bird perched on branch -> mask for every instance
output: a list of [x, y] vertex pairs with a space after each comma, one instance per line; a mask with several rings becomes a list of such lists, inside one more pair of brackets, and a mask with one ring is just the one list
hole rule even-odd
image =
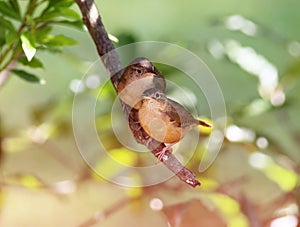
[[143, 92], [151, 88], [155, 88], [160, 91], [164, 93], [166, 88], [166, 84], [165, 80], [163, 76], [157, 68], [146, 58], [141, 57], [133, 60], [125, 69], [123, 73], [120, 78], [120, 80], [117, 86], [118, 95], [120, 99], [128, 105], [136, 109], [140, 107]]
[[138, 113], [139, 120], [141, 125], [148, 135], [160, 142], [169, 144], [159, 153], [158, 158], [160, 160], [162, 160], [164, 153], [168, 150], [175, 144], [181, 140], [189, 130], [196, 126], [201, 125], [207, 127], [211, 127], [211, 125], [203, 121], [196, 119], [180, 104], [166, 97], [164, 93], [159, 90], [155, 88], [151, 88], [143, 92], [143, 97]]

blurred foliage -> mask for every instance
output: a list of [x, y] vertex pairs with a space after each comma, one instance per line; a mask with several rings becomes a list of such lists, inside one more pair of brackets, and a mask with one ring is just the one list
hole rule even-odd
[[[82, 28], [81, 16], [70, 7], [75, 3], [71, 0], [64, 0], [60, 1], [54, 0], [32, 0], [26, 1], [10, 0], [0, 1], [0, 43], [1, 47], [0, 51], [0, 71], [6, 70], [11, 64], [15, 64], [17, 62], [29, 68], [43, 68], [43, 64], [39, 59], [35, 57], [37, 50], [42, 50], [55, 52], [60, 51], [60, 48], [64, 46], [75, 45], [76, 41], [68, 37], [61, 34], [54, 35], [52, 32], [54, 26], [58, 24], [63, 24], [67, 26], [73, 26], [80, 29]], [[28, 70], [13, 69], [11, 72], [23, 79], [32, 82], [37, 82], [41, 83], [41, 79]]]
[[[168, 226], [227, 226], [233, 227], [254, 226], [299, 226], [300, 192], [299, 180], [300, 164], [300, 110], [299, 106], [300, 74], [300, 30], [296, 28], [300, 19], [298, 11], [300, 3], [291, 0], [274, 2], [246, 1], [241, 4], [234, 0], [226, 1], [192, 1], [188, 4], [178, 0], [142, 2], [133, 0], [130, 4], [117, 0], [97, 2], [106, 28], [117, 38], [115, 45], [119, 47], [136, 41], [155, 40], [176, 43], [190, 50], [203, 59], [214, 73], [222, 89], [228, 113], [228, 127], [225, 132], [225, 140], [217, 158], [211, 167], [203, 173], [198, 172], [210, 131], [202, 131], [199, 143], [187, 166], [196, 173], [202, 184], [199, 188], [193, 189], [178, 180], [176, 176], [161, 184], [141, 188], [121, 186], [109, 183], [96, 173], [100, 169], [112, 180], [127, 170], [111, 164], [111, 159], [132, 166], [145, 166], [156, 162], [150, 153], [137, 153], [123, 146], [112, 127], [116, 128], [125, 141], [132, 142], [124, 126], [126, 122], [112, 117], [110, 113], [115, 104], [115, 94], [111, 84], [101, 77], [97, 87], [88, 86], [88, 78], [98, 73], [90, 67], [98, 57], [92, 41], [87, 32], [73, 28], [82, 28], [78, 9], [73, 4], [73, 0], [33, 0], [27, 1], [7, 0], [0, 2], [0, 74], [13, 62], [12, 73], [30, 82], [41, 82], [41, 78], [47, 78], [47, 84], [38, 86], [12, 79], [1, 88], [0, 101], [1, 180], [0, 185], [1, 210], [0, 221], [1, 226], [53, 226], [92, 226], [121, 226]], [[88, 167], [79, 153], [73, 137], [71, 114], [75, 87], [80, 85], [81, 90], [76, 96], [96, 101], [95, 122], [99, 138], [110, 155], [105, 158], [94, 157], [95, 171]], [[168, 66], [156, 64], [168, 80], [192, 89], [193, 85], [184, 79], [178, 71]], [[140, 184], [146, 177], [136, 170], [127, 174], [134, 184]], [[200, 112], [208, 112], [201, 98], [197, 97], [201, 107]], [[86, 149], [93, 151], [89, 138], [86, 138]], [[128, 62], [135, 53], [127, 53]], [[190, 142], [188, 137], [182, 142], [184, 146]], [[85, 122], [83, 117], [82, 122], [83, 130]], [[81, 45], [67, 47], [76, 43]], [[82, 137], [87, 134], [82, 130]]]

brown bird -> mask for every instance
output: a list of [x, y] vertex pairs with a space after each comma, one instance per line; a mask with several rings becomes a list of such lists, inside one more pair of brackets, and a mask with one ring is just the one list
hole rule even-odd
[[125, 69], [121, 77], [117, 87], [118, 95], [121, 100], [133, 108], [138, 109], [140, 105], [140, 101], [142, 100], [142, 95], [144, 91], [151, 88], [155, 88], [164, 93], [166, 88], [166, 84], [165, 80], [163, 76], [157, 68], [146, 58], [141, 57], [133, 60]]
[[211, 127], [211, 125], [203, 121], [196, 119], [180, 104], [166, 97], [166, 95], [157, 89], [153, 88], [146, 90], [143, 94], [143, 99], [141, 102], [141, 106], [138, 111], [138, 115], [139, 119], [141, 125], [148, 135], [160, 142], [169, 144], [159, 153], [158, 158], [161, 161], [165, 152], [170, 149], [173, 145], [181, 140], [189, 130], [196, 126], [201, 125], [207, 127]]

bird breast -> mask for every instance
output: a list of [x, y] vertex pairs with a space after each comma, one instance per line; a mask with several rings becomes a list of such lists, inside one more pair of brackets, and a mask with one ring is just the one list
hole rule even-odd
[[136, 108], [134, 109], [138, 109], [139, 104], [142, 99], [142, 95], [144, 91], [154, 86], [153, 80], [154, 74], [153, 75], [149, 75], [145, 77], [137, 79], [133, 81], [132, 81], [128, 84], [121, 84], [118, 88], [118, 95], [121, 100], [130, 106]]
[[160, 110], [161, 107], [157, 105], [159, 103], [155, 100], [151, 99], [143, 103], [142, 107], [139, 110], [139, 118], [141, 125], [148, 135], [160, 142], [167, 143], [174, 143], [179, 141], [183, 136], [183, 131], [181, 127], [177, 127], [170, 119], [169, 116]]

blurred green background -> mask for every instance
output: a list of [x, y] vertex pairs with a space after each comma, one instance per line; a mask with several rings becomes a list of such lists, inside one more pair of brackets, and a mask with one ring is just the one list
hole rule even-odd
[[[203, 134], [193, 157], [187, 166], [195, 172], [202, 185], [194, 190], [174, 177], [165, 183], [146, 188], [127, 188], [112, 184], [94, 175], [84, 162], [77, 149], [73, 134], [71, 118], [74, 93], [69, 85], [79, 81], [98, 57], [95, 47], [87, 31], [59, 25], [54, 26], [53, 34], [63, 34], [76, 40], [78, 45], [64, 47], [60, 53], [46, 52], [38, 49], [36, 55], [43, 63], [44, 69], [29, 69], [47, 82], [43, 85], [30, 83], [12, 75], [0, 89], [0, 135], [2, 140], [1, 161], [1, 200], [0, 226], [78, 226], [100, 211], [99, 219], [95, 226], [169, 226], [222, 226], [242, 227], [247, 226], [299, 226], [299, 216], [300, 196], [299, 182], [300, 162], [300, 43], [299, 14], [300, 2], [294, 0], [280, 1], [268, 1], [248, 0], [243, 2], [234, 0], [222, 1], [193, 0], [186, 2], [175, 0], [131, 1], [96, 1], [106, 30], [120, 41], [113, 43], [118, 47], [132, 42], [145, 41], [162, 41], [176, 44], [188, 49], [201, 58], [209, 67], [218, 81], [223, 93], [227, 110], [228, 123], [222, 148], [214, 164], [202, 174], [197, 170], [208, 134]], [[103, 102], [96, 120], [99, 136], [105, 143], [106, 148], [112, 152], [116, 159], [135, 165], [139, 162], [148, 162], [135, 153], [123, 149], [111, 129], [110, 112], [115, 95], [110, 85], [105, 85]], [[174, 70], [161, 66], [161, 70], [168, 80], [182, 83], [184, 78]], [[84, 92], [94, 99], [98, 98], [98, 89], [86, 88]], [[26, 1], [19, 1], [22, 8], [26, 7]], [[128, 152], [128, 158], [122, 159], [123, 152]], [[80, 13], [75, 3], [71, 8]], [[98, 160], [100, 166], [106, 160]], [[107, 168], [113, 173], [119, 171]], [[140, 175], [137, 181], [144, 181]], [[174, 225], [176, 219], [180, 224]]]

